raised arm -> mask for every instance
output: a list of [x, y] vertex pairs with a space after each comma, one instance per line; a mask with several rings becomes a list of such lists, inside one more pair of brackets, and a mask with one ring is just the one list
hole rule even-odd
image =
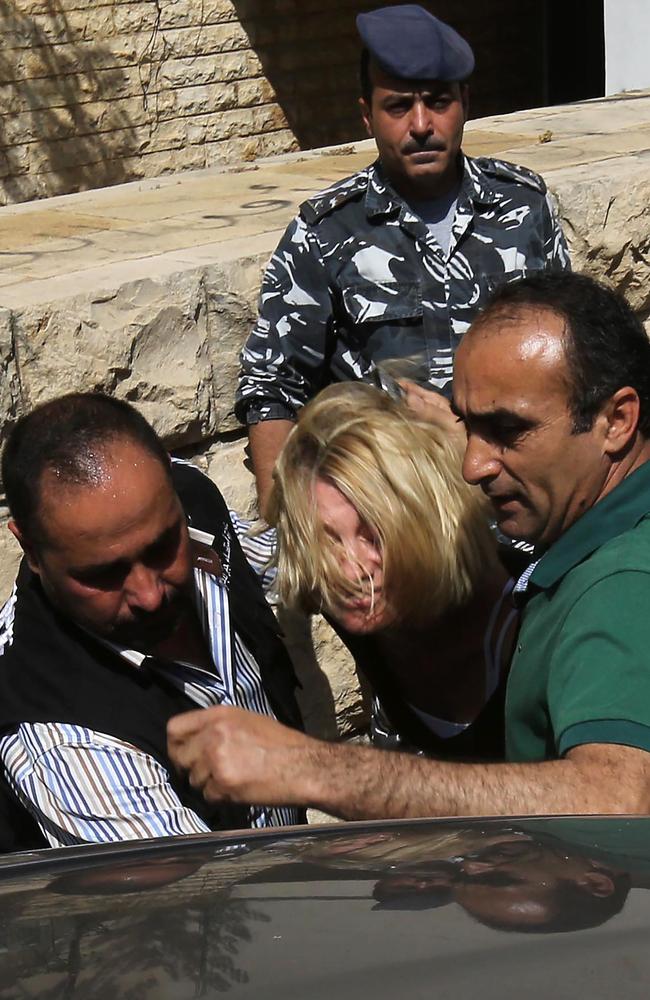
[[589, 813], [645, 813], [650, 807], [650, 754], [634, 748], [601, 744], [576, 747], [560, 760], [529, 764], [457, 764], [348, 744], [333, 744], [304, 736], [273, 721], [235, 709], [217, 707], [176, 717], [168, 726], [170, 758], [181, 768], [189, 772], [191, 783], [212, 800], [312, 806], [347, 819], [368, 819], [430, 816]]
[[273, 465], [297, 411], [327, 380], [326, 363], [328, 340], [333, 330], [333, 308], [328, 279], [320, 247], [313, 233], [299, 215], [289, 226], [272, 257], [264, 275], [259, 300], [259, 312], [257, 322], [242, 351], [240, 379], [236, 403], [236, 415], [249, 426], [252, 457], [262, 503], [267, 495]]
[[255, 424], [250, 424], [248, 430], [251, 458], [255, 476], [258, 500], [258, 508], [260, 516], [265, 517], [267, 504], [272, 486], [272, 475], [275, 464], [285, 442], [293, 426], [293, 421], [278, 419], [261, 421]]

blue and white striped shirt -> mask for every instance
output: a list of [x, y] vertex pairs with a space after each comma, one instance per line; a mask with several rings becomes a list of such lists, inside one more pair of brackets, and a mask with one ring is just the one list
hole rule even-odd
[[[104, 842], [207, 832], [209, 827], [191, 810], [183, 806], [170, 784], [166, 769], [146, 752], [104, 733], [55, 722], [21, 724], [17, 730], [0, 738], [0, 755], [17, 794], [35, 818], [51, 846], [62, 846], [86, 842]], [[231, 632], [226, 565], [223, 579], [195, 565], [194, 575], [196, 604], [204, 634], [209, 644], [215, 669], [211, 672], [188, 663], [172, 663], [164, 667], [167, 678], [201, 708], [216, 704], [233, 705], [274, 717], [260, 678], [257, 662], [235, 631]], [[272, 573], [265, 569], [273, 546], [273, 534], [251, 537], [246, 534], [249, 524], [231, 513], [231, 519], [247, 559], [260, 577], [264, 587], [272, 582]], [[298, 822], [296, 810], [255, 806], [250, 808], [251, 827], [279, 826]], [[13, 641], [14, 593], [0, 613], [0, 653]], [[112, 646], [137, 671], [146, 657], [138, 651]], [[211, 545], [212, 537], [190, 528], [190, 538]]]

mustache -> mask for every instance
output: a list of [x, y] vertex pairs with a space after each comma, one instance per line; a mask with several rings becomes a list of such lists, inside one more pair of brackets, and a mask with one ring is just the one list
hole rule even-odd
[[420, 142], [415, 139], [410, 139], [402, 148], [401, 152], [406, 155], [414, 153], [427, 152], [441, 152], [445, 150], [445, 144], [441, 140], [434, 136], [429, 136]]

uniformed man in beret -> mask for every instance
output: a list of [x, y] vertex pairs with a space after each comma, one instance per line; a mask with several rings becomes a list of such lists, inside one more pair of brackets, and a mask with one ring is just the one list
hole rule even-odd
[[236, 407], [239, 418], [247, 422], [261, 508], [265, 505], [275, 461], [300, 407], [322, 387], [332, 381], [370, 378], [377, 362], [398, 357], [421, 358], [425, 384], [446, 396], [450, 390], [454, 355], [460, 339], [491, 291], [499, 284], [541, 269], [561, 270], [569, 267], [567, 248], [542, 178], [529, 170], [495, 159], [466, 157], [460, 148], [468, 109], [468, 79], [475, 65], [471, 47], [457, 32], [416, 4], [384, 7], [356, 18], [362, 43], [360, 106], [366, 129], [376, 142], [379, 156], [375, 163], [305, 202], [283, 236], [262, 280], [259, 319], [242, 353], [242, 371]]

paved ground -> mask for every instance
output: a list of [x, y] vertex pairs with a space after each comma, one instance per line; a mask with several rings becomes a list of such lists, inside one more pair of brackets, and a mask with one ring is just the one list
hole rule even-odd
[[[372, 141], [335, 149], [280, 157], [243, 167], [241, 171], [205, 170], [0, 209], [0, 306], [12, 309], [60, 300], [87, 288], [116, 287], [123, 281], [168, 273], [271, 249], [296, 207], [306, 196], [368, 163], [375, 153]], [[468, 126], [464, 149], [473, 154], [498, 155], [541, 171], [553, 190], [564, 170], [582, 167], [600, 173], [604, 161], [624, 160], [650, 152], [650, 91], [561, 107], [477, 120]]]

